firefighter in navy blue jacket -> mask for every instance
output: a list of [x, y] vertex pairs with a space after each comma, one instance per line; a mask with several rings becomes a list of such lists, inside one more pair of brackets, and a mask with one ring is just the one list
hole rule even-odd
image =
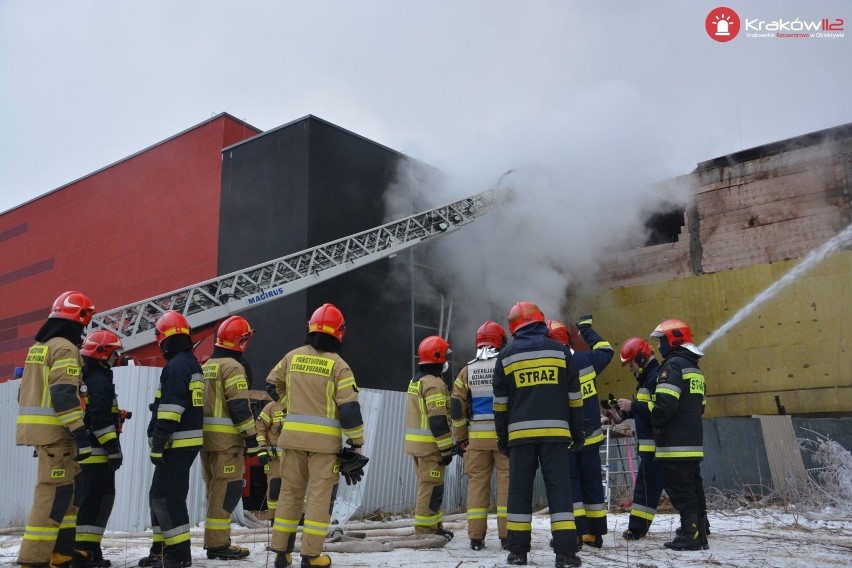
[[509, 488], [507, 510], [507, 563], [511, 565], [526, 565], [531, 542], [532, 494], [534, 479], [540, 465], [547, 492], [556, 568], [582, 565], [577, 555], [577, 536], [572, 504], [570, 477], [565, 475], [569, 465], [570, 446], [584, 444], [582, 401], [578, 377], [569, 348], [547, 336], [548, 331], [543, 314], [534, 303], [520, 302], [513, 306], [508, 315], [509, 330], [515, 340], [499, 352], [493, 373], [494, 415], [499, 450], [509, 456]]
[[[585, 443], [582, 447], [574, 448], [570, 456], [570, 473], [572, 485], [573, 506], [577, 531], [581, 538], [580, 545], [585, 544], [601, 549], [603, 542], [602, 535], [607, 534], [606, 506], [601, 474], [601, 461], [599, 448], [604, 438], [601, 423], [599, 401], [596, 388], [596, 377], [610, 362], [613, 356], [613, 348], [592, 327], [592, 315], [584, 315], [576, 322], [579, 331], [591, 351], [573, 351], [573, 362], [578, 371], [583, 401]], [[570, 336], [565, 325], [557, 320], [549, 320], [549, 336], [570, 347]]]
[[638, 442], [639, 462], [634, 489], [628, 527], [621, 535], [628, 540], [636, 540], [645, 537], [654, 518], [665, 483], [665, 473], [663, 462], [654, 460], [655, 447], [651, 422], [651, 412], [654, 406], [656, 383], [660, 365], [653, 355], [653, 349], [644, 339], [633, 337], [626, 340], [621, 347], [620, 358], [623, 366], [627, 366], [638, 382], [635, 400], [618, 399], [619, 407], [628, 418], [633, 418]]
[[167, 311], [156, 322], [155, 335], [167, 362], [161, 373], [159, 388], [151, 408], [152, 414], [148, 429], [150, 444], [150, 458], [155, 468], [149, 495], [153, 532], [153, 542], [149, 555], [140, 560], [139, 565], [157, 568], [179, 568], [191, 565], [190, 530], [186, 501], [189, 488], [189, 471], [203, 444], [203, 403], [204, 379], [201, 367], [192, 351], [193, 346], [188, 323], [182, 315], [174, 311]]
[[666, 547], [675, 550], [697, 550], [707, 546], [706, 531], [706, 503], [700, 469], [700, 464], [703, 458], [703, 432], [702, 417], [705, 406], [705, 380], [697, 362], [703, 354], [692, 342], [692, 334], [688, 325], [681, 320], [664, 320], [650, 335], [659, 340], [659, 351], [664, 358], [657, 380], [654, 404], [651, 414], [651, 423], [654, 429], [655, 459], [663, 462], [666, 473], [666, 488], [673, 505], [679, 511], [681, 522], [680, 534], [672, 541], [665, 543]]
[[118, 436], [120, 416], [113, 380], [112, 368], [117, 361], [122, 345], [118, 336], [111, 331], [102, 329], [91, 332], [85, 339], [80, 352], [84, 363], [83, 374], [85, 389], [81, 389], [85, 406], [84, 421], [89, 432], [92, 446], [91, 456], [81, 461], [81, 471], [76, 480], [79, 506], [76, 531], [76, 549], [87, 553], [84, 558], [76, 561], [75, 568], [108, 568], [111, 562], [103, 558], [101, 543], [106, 526], [112, 511], [115, 497], [115, 473], [122, 464], [123, 458]]

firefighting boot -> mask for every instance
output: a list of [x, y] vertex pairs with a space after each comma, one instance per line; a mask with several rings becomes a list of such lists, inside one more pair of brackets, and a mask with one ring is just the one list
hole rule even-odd
[[446, 530], [441, 527], [439, 527], [436, 532], [435, 534], [441, 536], [445, 538], [449, 541], [453, 539], [454, 535], [454, 533], [450, 531]]
[[512, 565], [527, 565], [527, 553], [522, 553], [510, 552], [507, 557], [507, 564]]
[[301, 568], [326, 568], [331, 566], [332, 562], [331, 558], [327, 555], [321, 555], [314, 557], [308, 557], [302, 556], [301, 563]]
[[558, 554], [557, 552], [555, 562], [555, 568], [578, 567], [582, 566], [582, 560], [575, 554]]
[[287, 552], [278, 552], [275, 559], [274, 564], [274, 568], [285, 568], [289, 567], [292, 563], [292, 557], [291, 553]]
[[152, 568], [186, 568], [192, 565], [192, 560], [190, 558], [181, 559], [168, 556], [156, 559], [152, 565]]
[[601, 535], [583, 534], [581, 539], [583, 545], [587, 545], [592, 546], [596, 548], [601, 549], [603, 544], [603, 540]]
[[[704, 518], [705, 536], [711, 536], [709, 520], [707, 516], [706, 512], [700, 516]], [[682, 531], [682, 530], [679, 526], [675, 531], [675, 535], [680, 535]]]
[[250, 551], [246, 548], [234, 545], [230, 545], [226, 547], [215, 549], [207, 549], [207, 559], [230, 560], [234, 560], [243, 559], [250, 555]]
[[701, 550], [702, 546], [700, 534], [698, 527], [698, 519], [697, 515], [684, 515], [682, 521], [681, 534], [676, 536], [673, 541], [664, 543], [664, 547], [677, 551], [690, 551]]
[[478, 551], [482, 550], [485, 546], [484, 541], [484, 539], [472, 539], [474, 538], [470, 539], [470, 548], [473, 550]]
[[508, 552], [508, 541], [506, 537], [502, 537], [504, 538], [500, 538], [501, 548], [503, 550], [507, 550]]
[[707, 536], [709, 533], [709, 524], [706, 518], [706, 513], [699, 520], [698, 526], [699, 532], [699, 536], [702, 547], [705, 551], [709, 549], [709, 544]]
[[627, 529], [622, 533], [622, 537], [626, 540], [633, 541], [638, 540], [645, 537], [647, 533], [642, 533], [631, 529]]
[[138, 566], [145, 568], [146, 567], [151, 567], [155, 561], [159, 559], [163, 556], [164, 548], [162, 541], [161, 542], [153, 544], [149, 551], [149, 554], [145, 557], [141, 558], [138, 562]]

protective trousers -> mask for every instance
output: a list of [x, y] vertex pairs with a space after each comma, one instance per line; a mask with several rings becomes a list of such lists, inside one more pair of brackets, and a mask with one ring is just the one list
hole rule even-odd
[[640, 458], [634, 489], [628, 527], [630, 531], [639, 535], [646, 535], [654, 518], [665, 483], [666, 472], [663, 462], [654, 460], [654, 452], [639, 452]]
[[424, 456], [412, 456], [417, 480], [417, 490], [414, 515], [414, 522], [415, 534], [435, 534], [442, 525], [442, 514], [441, 509], [443, 501], [444, 489], [445, 466], [440, 465], [441, 456], [438, 452]]
[[663, 462], [665, 466], [665, 487], [673, 505], [678, 511], [682, 519], [687, 515], [699, 518], [706, 514], [706, 502], [700, 468], [700, 460], [668, 460]]
[[79, 465], [73, 459], [76, 453], [74, 443], [69, 439], [50, 445], [34, 447], [38, 458], [37, 477], [32, 505], [18, 555], [17, 564], [49, 563], [54, 550], [69, 556], [73, 547], [77, 512], [77, 508], [74, 503], [75, 477], [79, 470]]
[[266, 475], [267, 483], [267, 508], [274, 517], [281, 486], [281, 472], [279, 459], [270, 459], [264, 467], [264, 471]]
[[468, 476], [467, 497], [467, 508], [468, 534], [470, 539], [484, 539], [487, 531], [487, 517], [491, 502], [492, 472], [496, 471], [497, 491], [497, 514], [498, 534], [501, 539], [506, 538], [506, 519], [509, 479], [509, 459], [497, 450], [469, 449], [465, 453], [463, 458], [464, 472]]
[[554, 551], [558, 554], [573, 554], [577, 552], [577, 533], [573, 514], [570, 477], [564, 474], [569, 469], [570, 453], [567, 443], [548, 442], [542, 443], [522, 444], [510, 447], [509, 462], [510, 466], [507, 521], [507, 536], [508, 548], [511, 552], [525, 553], [530, 551], [533, 489], [536, 473], [540, 465], [545, 486], [550, 515], [550, 520]]
[[[281, 490], [274, 520], [270, 549], [279, 552], [292, 552], [300, 517], [304, 506], [304, 521], [300, 552], [303, 557], [315, 557], [321, 554], [329, 523], [334, 490], [340, 478], [337, 454], [309, 452], [302, 450], [284, 449], [281, 456]], [[304, 502], [307, 490], [307, 503]]]
[[155, 556], [164, 556], [174, 560], [183, 561], [191, 559], [189, 518], [186, 500], [188, 495], [190, 470], [199, 450], [165, 450], [163, 455], [167, 465], [155, 467], [149, 497], [152, 524], [154, 535], [150, 553]]
[[214, 550], [230, 546], [231, 520], [231, 515], [242, 497], [244, 467], [243, 446], [236, 446], [224, 451], [201, 451], [202, 476], [206, 487], [207, 509], [204, 538], [204, 548]]
[[97, 560], [102, 559], [101, 543], [105, 529], [113, 508], [115, 497], [115, 472], [110, 470], [107, 463], [81, 464], [81, 472], [77, 475], [75, 492], [79, 507], [76, 530], [76, 549], [89, 551], [89, 560]]
[[570, 452], [570, 466], [569, 470], [572, 486], [572, 494], [574, 499], [573, 508], [577, 530], [580, 535], [586, 534], [603, 535], [607, 533], [606, 506], [601, 474], [601, 461], [598, 444]]

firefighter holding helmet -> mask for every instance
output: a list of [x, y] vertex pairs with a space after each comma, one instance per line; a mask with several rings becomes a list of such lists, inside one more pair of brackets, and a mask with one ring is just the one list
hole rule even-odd
[[492, 475], [496, 470], [497, 492], [496, 504], [498, 532], [501, 544], [505, 544], [506, 532], [506, 510], [508, 495], [509, 471], [509, 459], [499, 451], [493, 417], [493, 370], [499, 350], [506, 346], [507, 338], [504, 328], [494, 321], [487, 321], [478, 328], [475, 337], [476, 357], [463, 367], [454, 381], [450, 404], [452, 422], [456, 447], [464, 460], [464, 471], [468, 478], [467, 493], [467, 517], [470, 546], [474, 551], [483, 549], [487, 526], [487, 518], [491, 500], [491, 485]]
[[418, 371], [410, 381], [407, 390], [405, 429], [405, 452], [412, 457], [417, 481], [417, 490], [414, 516], [415, 534], [438, 534], [450, 541], [454, 535], [443, 528], [441, 507], [443, 502], [445, 470], [453, 459], [453, 438], [448, 410], [450, 395], [442, 376], [448, 367], [448, 356], [451, 352], [449, 343], [439, 336], [429, 336], [422, 340], [418, 348]]
[[681, 523], [680, 531], [674, 540], [664, 544], [667, 548], [678, 551], [708, 548], [706, 529], [706, 502], [700, 468], [703, 457], [703, 430], [702, 417], [705, 407], [705, 379], [697, 363], [704, 353], [693, 343], [691, 329], [685, 322], [671, 318], [660, 323], [650, 335], [659, 341], [659, 352], [664, 359], [657, 378], [654, 404], [650, 417], [654, 431], [655, 459], [664, 463], [665, 471], [665, 486], [673, 505], [679, 511]]
[[90, 456], [92, 448], [84, 423], [84, 411], [81, 405], [80, 388], [82, 377], [82, 362], [79, 350], [82, 343], [82, 335], [94, 312], [94, 305], [88, 297], [78, 291], [69, 291], [56, 298], [47, 319], [35, 336], [35, 343], [28, 351], [20, 387], [15, 444], [33, 446], [38, 460], [38, 470], [33, 500], [16, 563], [34, 568], [66, 567], [82, 555], [74, 551], [77, 507], [74, 503], [75, 476], [80, 470], [78, 462]]
[[181, 568], [191, 565], [190, 523], [186, 501], [189, 489], [189, 471], [203, 444], [203, 409], [204, 376], [200, 365], [194, 354], [189, 324], [184, 316], [172, 309], [160, 316], [155, 325], [155, 336], [166, 362], [160, 376], [160, 381], [151, 410], [151, 417], [148, 428], [151, 461], [155, 466], [149, 496], [153, 534], [153, 542], [148, 555], [139, 560], [139, 565], [157, 568]]
[[531, 543], [533, 486], [537, 471], [540, 466], [547, 492], [556, 568], [582, 565], [577, 553], [577, 535], [572, 504], [570, 476], [566, 475], [569, 465], [570, 446], [583, 447], [583, 404], [578, 377], [569, 347], [549, 337], [543, 313], [533, 302], [517, 302], [508, 313], [509, 330], [514, 341], [498, 354], [493, 379], [494, 409], [498, 448], [508, 456], [510, 467], [507, 520], [508, 565], [526, 565]]
[[202, 476], [206, 485], [207, 511], [205, 524], [204, 543], [208, 559], [232, 560], [248, 557], [248, 548], [232, 545], [230, 539], [231, 515], [242, 497], [244, 466], [244, 454], [251, 456], [259, 452], [254, 418], [251, 408], [244, 353], [254, 332], [247, 319], [235, 315], [226, 319], [219, 326], [211, 359], [202, 366], [205, 380], [204, 403], [203, 448], [201, 452]]
[[87, 552], [84, 558], [75, 562], [75, 568], [108, 568], [111, 562], [104, 559], [101, 544], [105, 529], [113, 508], [116, 493], [115, 476], [124, 461], [119, 441], [121, 417], [113, 381], [113, 367], [117, 363], [122, 345], [118, 336], [110, 330], [100, 329], [88, 334], [83, 343], [81, 353], [84, 364], [83, 375], [86, 391], [83, 396], [85, 403], [85, 421], [92, 445], [92, 455], [80, 462], [81, 471], [76, 480], [79, 507], [76, 531], [76, 550]]
[[339, 354], [346, 329], [343, 313], [332, 304], [326, 303], [315, 310], [308, 322], [305, 345], [291, 351], [267, 375], [267, 392], [284, 407], [284, 419], [280, 444], [282, 449], [281, 466], [281, 488], [275, 516], [270, 549], [276, 552], [275, 568], [284, 568], [291, 564], [297, 530], [304, 505], [304, 520], [300, 553], [302, 568], [331, 566], [331, 558], [322, 552], [341, 469], [338, 456], [342, 449], [342, 435], [346, 435], [355, 455], [359, 455], [364, 442], [364, 428], [358, 397], [358, 389], [352, 370]]
[[660, 364], [654, 356], [653, 348], [643, 338], [633, 337], [626, 340], [621, 347], [620, 356], [622, 366], [627, 366], [637, 380], [636, 400], [618, 399], [619, 407], [629, 418], [633, 418], [638, 442], [639, 463], [636, 476], [628, 526], [622, 535], [626, 540], [637, 540], [646, 536], [655, 515], [665, 483], [665, 471], [663, 462], [654, 459], [655, 446], [650, 416], [654, 406], [656, 383]]

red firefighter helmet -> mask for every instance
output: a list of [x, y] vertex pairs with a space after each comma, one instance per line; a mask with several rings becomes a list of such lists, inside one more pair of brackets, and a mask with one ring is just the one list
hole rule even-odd
[[442, 364], [446, 362], [449, 353], [451, 352], [449, 343], [439, 336], [430, 336], [422, 340], [418, 348], [419, 364]]
[[676, 347], [686, 343], [693, 343], [691, 328], [683, 321], [675, 319], [670, 319], [662, 322], [658, 325], [651, 334], [651, 337], [660, 338], [665, 337], [670, 347]]
[[489, 320], [482, 324], [478, 329], [476, 333], [476, 348], [485, 347], [492, 347], [496, 349], [500, 349], [505, 345], [507, 338], [505, 330], [497, 323]]
[[120, 338], [113, 332], [108, 330], [100, 329], [88, 334], [84, 340], [80, 352], [81, 355], [100, 360], [108, 360], [118, 350], [122, 348]]
[[247, 320], [241, 316], [235, 315], [228, 318], [220, 324], [217, 333], [215, 344], [216, 346], [235, 351], [244, 352], [254, 332]]
[[544, 316], [536, 304], [529, 302], [518, 302], [511, 308], [507, 317], [509, 326], [509, 332], [513, 335], [521, 328], [535, 322], [545, 322]]
[[157, 320], [155, 330], [155, 336], [158, 344], [162, 344], [163, 341], [169, 337], [180, 334], [190, 335], [190, 327], [185, 317], [176, 311], [170, 310], [166, 312]]
[[546, 323], [549, 331], [548, 336], [562, 343], [567, 346], [571, 346], [572, 344], [571, 338], [567, 327], [561, 321], [555, 320], [548, 320]]
[[631, 337], [625, 341], [620, 350], [620, 357], [622, 366], [627, 366], [631, 360], [642, 368], [652, 356], [653, 352], [651, 345], [647, 343], [644, 339], [636, 337]]
[[332, 304], [325, 303], [314, 311], [308, 323], [308, 333], [318, 332], [330, 335], [342, 342], [346, 330], [345, 321], [342, 312]]
[[93, 303], [88, 297], [81, 293], [76, 291], [68, 291], [58, 296], [54, 302], [48, 318], [54, 318], [70, 320], [84, 325], [88, 325], [95, 310]]

